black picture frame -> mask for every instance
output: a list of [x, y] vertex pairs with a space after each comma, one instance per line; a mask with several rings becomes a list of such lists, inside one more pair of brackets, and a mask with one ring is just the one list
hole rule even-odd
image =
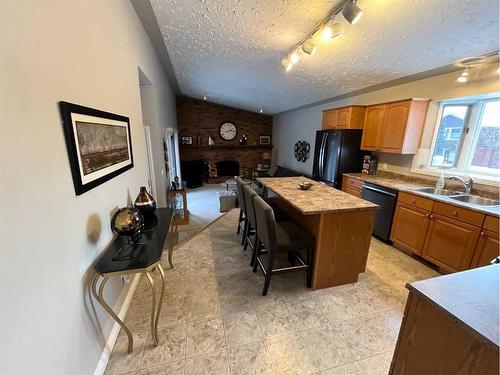
[[[59, 106], [67, 149], [75, 192], [77, 196], [82, 194], [106, 182], [130, 169], [134, 167], [131, 137], [130, 121], [128, 117], [64, 101], [60, 101]], [[126, 139], [126, 147], [122, 147], [120, 153], [122, 158], [126, 153], [127, 159], [117, 162], [108, 166], [97, 167], [91, 172], [87, 172], [88, 175], [96, 174], [96, 176], [83, 176], [84, 172], [82, 166], [79, 144], [75, 135], [75, 124], [78, 120], [73, 121], [73, 115], [90, 116], [94, 118], [98, 118], [95, 123], [88, 123], [94, 126], [110, 126], [112, 121], [120, 123], [119, 127], [126, 129], [126, 136], [120, 136], [121, 140]]]

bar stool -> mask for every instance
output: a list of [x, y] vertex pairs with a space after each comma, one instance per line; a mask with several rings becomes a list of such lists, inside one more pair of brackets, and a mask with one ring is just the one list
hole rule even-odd
[[[238, 203], [240, 207], [237, 229], [237, 234], [238, 234], [245, 229], [246, 216], [245, 211], [246, 211], [244, 194], [243, 190], [244, 182], [240, 179], [242, 178], [237, 177], [236, 180], [236, 184], [237, 190], [236, 190], [238, 201]], [[242, 239], [242, 244], [243, 246], [244, 237]]]
[[[276, 222], [272, 208], [259, 195], [253, 196], [253, 201], [255, 212], [257, 236], [266, 248], [262, 250], [260, 246], [256, 246], [255, 259], [253, 268], [253, 272], [257, 272], [258, 267], [260, 267], [265, 277], [264, 287], [262, 293], [263, 297], [267, 294], [271, 278], [273, 274], [305, 270], [307, 273], [307, 287], [311, 287], [312, 283], [312, 271], [314, 247], [314, 237], [309, 233], [291, 221], [286, 221]], [[289, 257], [295, 260], [300, 265], [273, 269], [275, 256], [280, 253], [288, 253]], [[269, 255], [269, 259], [266, 266], [260, 257], [265, 254]], [[306, 262], [301, 258], [300, 251], [306, 251]]]

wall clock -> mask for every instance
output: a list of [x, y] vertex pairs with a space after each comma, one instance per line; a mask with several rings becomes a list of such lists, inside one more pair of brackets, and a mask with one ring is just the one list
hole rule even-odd
[[229, 122], [224, 122], [226, 123], [221, 124], [219, 130], [219, 131], [221, 138], [227, 141], [232, 140], [236, 137], [237, 133], [237, 129], [235, 125], [234, 124]]

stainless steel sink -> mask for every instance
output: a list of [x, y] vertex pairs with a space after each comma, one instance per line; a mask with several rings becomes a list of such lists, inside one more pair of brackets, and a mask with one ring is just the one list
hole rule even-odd
[[464, 194], [462, 193], [450, 190], [430, 187], [423, 187], [421, 188], [416, 188], [412, 190], [419, 192], [436, 195], [446, 196], [459, 195]]
[[471, 204], [481, 206], [495, 206], [500, 205], [500, 202], [495, 200], [490, 199], [472, 195], [463, 195], [459, 196], [453, 196], [449, 198], [451, 199]]

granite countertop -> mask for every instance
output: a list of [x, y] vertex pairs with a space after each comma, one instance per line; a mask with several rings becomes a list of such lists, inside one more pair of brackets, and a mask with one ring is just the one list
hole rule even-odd
[[462, 324], [495, 345], [500, 346], [499, 328], [500, 324], [499, 313], [499, 282], [500, 266], [498, 264], [438, 277], [408, 284], [407, 288], [419, 294], [451, 315]]
[[[424, 187], [434, 187], [433, 185], [410, 181], [406, 181], [403, 179], [398, 179], [374, 175], [370, 175], [363, 173], [346, 173], [343, 175], [367, 182], [394, 189], [395, 190], [402, 191], [421, 196], [437, 201], [465, 208], [485, 214], [496, 216], [500, 216], [500, 206], [479, 206], [464, 202], [457, 201], [445, 196], [440, 196], [416, 191], [413, 189]], [[456, 193], [459, 194], [463, 192], [459, 191]]]
[[[302, 214], [309, 215], [333, 212], [360, 211], [365, 210], [374, 210], [379, 206], [372, 203], [336, 189], [304, 177], [274, 177], [272, 178], [259, 178], [256, 180], [281, 197], [301, 212]], [[299, 190], [299, 182], [307, 182], [314, 184], [309, 190]]]

